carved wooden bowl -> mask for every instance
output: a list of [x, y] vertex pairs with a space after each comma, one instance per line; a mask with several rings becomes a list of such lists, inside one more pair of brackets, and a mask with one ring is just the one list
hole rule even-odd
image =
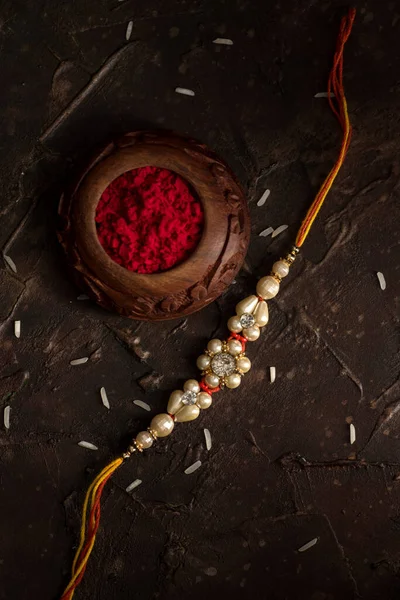
[[[197, 311], [217, 298], [231, 282], [239, 269], [247, 251], [250, 229], [248, 209], [244, 194], [234, 175], [226, 164], [204, 145], [195, 140], [164, 132], [134, 132], [125, 135], [109, 145], [89, 163], [73, 184], [64, 193], [60, 201], [58, 237], [64, 249], [75, 280], [80, 288], [104, 308], [134, 319], [149, 320], [162, 320], [180, 317]], [[163, 273], [141, 274], [130, 271], [113, 261], [100, 244], [96, 230], [95, 213], [101, 195], [111, 182], [125, 172], [148, 165], [168, 169], [178, 174], [192, 186], [203, 206], [204, 226], [200, 242], [188, 259]]]

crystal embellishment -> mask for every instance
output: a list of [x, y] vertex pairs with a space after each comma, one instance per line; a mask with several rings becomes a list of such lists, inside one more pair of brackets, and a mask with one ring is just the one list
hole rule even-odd
[[197, 393], [193, 391], [185, 391], [181, 399], [181, 402], [186, 405], [193, 405], [196, 403]]
[[243, 328], [247, 328], [252, 327], [255, 323], [255, 318], [252, 314], [246, 313], [244, 313], [240, 318], [240, 323]]
[[236, 366], [236, 362], [233, 356], [226, 352], [222, 352], [217, 354], [212, 358], [211, 365], [212, 370], [216, 375], [221, 376], [226, 376], [230, 375], [235, 372]]

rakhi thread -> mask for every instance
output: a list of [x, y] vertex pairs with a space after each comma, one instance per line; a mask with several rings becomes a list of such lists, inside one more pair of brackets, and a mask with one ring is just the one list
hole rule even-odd
[[333, 64], [328, 81], [328, 100], [332, 111], [338, 120], [343, 130], [343, 135], [339, 155], [333, 167], [323, 183], [314, 201], [310, 207], [296, 237], [295, 244], [299, 249], [303, 244], [321, 208], [328, 193], [331, 188], [338, 173], [345, 159], [351, 139], [352, 130], [349, 118], [348, 111], [343, 82], [343, 55], [345, 45], [350, 35], [356, 14], [356, 10], [353, 7], [346, 16], [342, 18], [340, 28]]
[[[278, 293], [281, 280], [288, 274], [289, 269], [306, 238], [317, 215], [344, 161], [351, 138], [351, 129], [343, 83], [343, 55], [344, 47], [350, 35], [356, 13], [355, 9], [350, 9], [347, 16], [342, 19], [332, 68], [328, 81], [328, 95], [330, 107], [341, 125], [343, 134], [340, 151], [337, 161], [324, 181], [300, 228], [296, 238], [295, 245], [287, 256], [274, 264], [271, 275], [263, 278], [257, 283], [257, 295], [248, 297], [237, 305], [237, 316], [230, 319], [230, 328], [231, 334], [227, 341], [213, 340], [209, 343], [220, 342], [221, 349], [210, 351], [198, 358], [211, 364], [214, 357], [226, 360], [242, 361], [242, 370], [237, 369], [236, 373], [246, 374], [251, 365], [244, 353], [248, 341], [255, 341], [259, 335], [259, 329], [268, 322], [268, 313], [265, 300], [273, 297]], [[204, 409], [211, 405], [212, 395], [220, 390], [224, 380], [222, 376], [222, 384], [212, 385], [206, 374], [201, 381], [189, 380], [185, 384], [179, 400], [172, 392], [168, 406], [168, 413], [154, 416], [148, 431], [138, 434], [123, 456], [109, 463], [94, 480], [88, 490], [84, 501], [79, 545], [73, 562], [71, 579], [60, 600], [72, 600], [76, 589], [81, 582], [85, 572], [89, 558], [94, 546], [100, 521], [102, 493], [107, 482], [112, 475], [133, 453], [150, 447], [157, 438], [169, 435], [174, 427], [174, 422], [193, 420], [198, 414], [189, 418], [178, 418], [181, 411], [193, 405], [190, 394], [198, 398], [195, 405]], [[252, 318], [255, 326], [241, 323], [243, 317]], [[172, 405], [181, 402], [181, 408], [171, 409]], [[230, 385], [225, 381], [227, 387], [237, 387], [237, 385]], [[187, 402], [182, 403], [182, 398], [186, 395]], [[330, 98], [333, 89], [334, 98]], [[213, 377], [218, 380], [214, 373]], [[199, 398], [203, 395], [201, 402]]]
[[71, 579], [60, 600], [72, 600], [77, 586], [79, 585], [84, 575], [89, 558], [95, 544], [96, 536], [100, 521], [101, 505], [101, 496], [104, 488], [108, 480], [123, 462], [124, 458], [118, 458], [107, 465], [94, 480], [87, 491], [83, 506], [80, 538], [80, 542], [73, 561]]

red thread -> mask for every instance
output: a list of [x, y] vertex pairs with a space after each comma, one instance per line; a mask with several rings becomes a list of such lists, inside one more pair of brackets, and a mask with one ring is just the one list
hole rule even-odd
[[221, 388], [219, 387], [210, 389], [204, 381], [201, 381], [199, 384], [202, 390], [210, 395], [219, 391], [220, 391]]
[[234, 332], [232, 332], [230, 338], [229, 336], [228, 341], [234, 339], [236, 339], [240, 341], [242, 345], [242, 351], [245, 352], [246, 346], [246, 344], [248, 340], [242, 336]]
[[114, 261], [131, 271], [148, 274], [166, 271], [187, 259], [199, 243], [203, 231], [204, 215], [201, 203], [186, 181], [172, 171], [152, 166], [147, 166], [123, 173], [108, 186], [101, 196], [96, 212], [97, 229], [99, 240], [105, 251]]

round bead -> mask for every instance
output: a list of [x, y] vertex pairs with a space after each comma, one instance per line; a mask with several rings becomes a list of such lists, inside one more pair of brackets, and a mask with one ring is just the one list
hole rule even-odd
[[264, 301], [260, 301], [256, 308], [254, 312], [255, 321], [256, 322], [254, 323], [260, 327], [264, 326], [268, 323], [269, 317], [268, 304]]
[[195, 419], [199, 416], [200, 412], [200, 408], [195, 404], [193, 405], [189, 405], [185, 406], [178, 411], [174, 419], [178, 422], [187, 422], [191, 421]]
[[211, 395], [205, 392], [201, 392], [197, 397], [196, 404], [202, 409], [206, 409], [210, 407], [212, 403], [212, 399]]
[[243, 334], [246, 339], [250, 341], [255, 341], [259, 338], [260, 334], [260, 330], [258, 326], [254, 324], [254, 326], [244, 330]]
[[183, 386], [184, 391], [193, 392], [197, 393], [200, 392], [200, 387], [199, 382], [193, 379], [190, 379], [185, 382]]
[[237, 367], [242, 373], [246, 373], [250, 370], [251, 366], [251, 362], [248, 357], [244, 356], [240, 357], [237, 361]]
[[233, 316], [235, 317], [231, 317], [228, 321], [228, 329], [233, 332], [238, 333], [242, 332], [242, 326], [240, 322], [240, 318], [237, 316]]
[[208, 342], [207, 349], [212, 353], [216, 353], [221, 352], [222, 348], [222, 341], [218, 339], [212, 339], [212, 340]]
[[209, 365], [211, 361], [210, 357], [208, 355], [202, 354], [204, 355], [199, 356], [197, 360], [197, 367], [201, 370], [205, 370]]
[[287, 276], [289, 272], [289, 266], [286, 261], [280, 260], [273, 264], [272, 271], [272, 272], [276, 274], [280, 277], [283, 278]]
[[171, 393], [168, 403], [167, 408], [167, 412], [170, 414], [175, 414], [182, 406], [182, 401], [183, 391], [179, 390], [176, 390]]
[[138, 447], [142, 449], [146, 449], [151, 447], [153, 445], [154, 441], [153, 437], [151, 435], [148, 431], [142, 431], [137, 434], [135, 441]]
[[165, 437], [171, 434], [171, 433], [174, 428], [174, 420], [170, 415], [162, 413], [164, 414], [159, 414], [154, 417], [151, 422], [150, 427], [155, 433], [157, 437]]
[[256, 290], [258, 295], [265, 299], [269, 299], [275, 297], [279, 290], [279, 282], [272, 276], [266, 276], [259, 280]]
[[239, 340], [233, 339], [235, 340], [229, 340], [228, 343], [228, 349], [229, 353], [233, 356], [236, 356], [242, 353], [243, 351], [241, 342]]
[[241, 375], [237, 373], [235, 373], [228, 376], [225, 381], [227, 387], [231, 389], [237, 388], [240, 385], [241, 381]]
[[220, 382], [219, 377], [213, 374], [208, 374], [207, 376], [206, 374], [205, 381], [206, 385], [211, 389], [218, 387]]
[[247, 313], [251, 314], [257, 305], [258, 301], [258, 300], [257, 296], [253, 295], [251, 295], [238, 303], [236, 307], [236, 311], [239, 318], [242, 314]]

